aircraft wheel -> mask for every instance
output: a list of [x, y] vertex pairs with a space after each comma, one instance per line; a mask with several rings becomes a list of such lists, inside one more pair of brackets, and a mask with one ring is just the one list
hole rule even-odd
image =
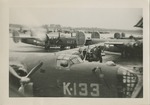
[[70, 49], [73, 49], [75, 47], [71, 46], [70, 45]]
[[76, 48], [76, 46], [70, 46], [70, 49]]
[[65, 46], [61, 46], [60, 49], [63, 50], [65, 49]]
[[77, 46], [74, 46], [74, 48], [77, 48]]
[[49, 50], [49, 47], [47, 46], [45, 46], [45, 50]]

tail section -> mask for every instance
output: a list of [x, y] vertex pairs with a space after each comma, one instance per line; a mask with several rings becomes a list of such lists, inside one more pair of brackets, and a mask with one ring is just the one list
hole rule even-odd
[[86, 40], [84, 32], [79, 31], [77, 32], [76, 33], [76, 40], [77, 46], [81, 46], [85, 44]]
[[100, 39], [100, 33], [98, 32], [92, 32], [91, 37], [91, 39], [96, 38], [96, 39]]
[[19, 36], [19, 32], [15, 30], [14, 29], [12, 34], [13, 36], [13, 40], [16, 44], [17, 43], [20, 41]]

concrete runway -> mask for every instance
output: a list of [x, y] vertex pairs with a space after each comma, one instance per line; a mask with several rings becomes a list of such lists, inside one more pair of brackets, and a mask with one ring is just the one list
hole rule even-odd
[[[51, 48], [49, 52], [45, 51], [43, 47], [39, 46], [37, 46], [26, 44], [20, 42], [18, 43], [14, 43], [12, 39], [13, 38], [10, 38], [9, 53], [10, 62], [12, 58], [13, 60], [13, 57], [21, 57], [25, 55], [26, 56], [30, 54], [36, 54], [41, 55], [45, 54], [45, 56], [52, 56], [55, 54], [53, 53], [58, 54], [67, 54], [72, 53], [78, 50], [78, 48], [73, 49], [69, 49], [61, 51], [60, 50], [59, 48]], [[113, 61], [118, 65], [124, 66], [124, 67], [132, 69], [133, 67], [138, 66], [138, 67], [143, 65], [143, 63], [141, 59], [137, 58], [121, 58], [121, 54], [119, 53], [114, 53], [106, 51], [105, 52], [105, 56], [101, 57], [103, 58], [103, 62], [112, 61]]]

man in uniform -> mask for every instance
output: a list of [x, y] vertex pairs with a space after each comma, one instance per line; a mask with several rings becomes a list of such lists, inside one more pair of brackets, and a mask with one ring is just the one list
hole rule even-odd
[[46, 33], [46, 38], [47, 38], [45, 42], [45, 50], [49, 51], [50, 47], [50, 40], [48, 35]]
[[97, 46], [99, 47], [96, 47], [96, 54], [100, 62], [101, 64], [102, 62], [102, 57], [101, 53], [102, 51], [101, 46]]

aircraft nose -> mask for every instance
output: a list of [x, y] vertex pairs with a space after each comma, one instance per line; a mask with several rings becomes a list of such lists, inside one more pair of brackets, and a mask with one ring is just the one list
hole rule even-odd
[[137, 75], [131, 72], [126, 68], [122, 67], [120, 67], [119, 69], [118, 67], [117, 75], [118, 87], [117, 85], [118, 91], [119, 98], [120, 97], [131, 97], [132, 93], [133, 92], [136, 85], [138, 81], [138, 79]]

